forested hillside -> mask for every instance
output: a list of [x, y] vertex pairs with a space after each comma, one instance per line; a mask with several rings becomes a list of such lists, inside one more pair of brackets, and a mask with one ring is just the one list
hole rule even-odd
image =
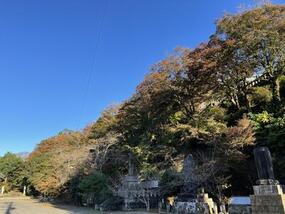
[[[9, 153], [0, 159], [0, 171], [7, 180], [8, 189], [22, 189], [24, 185], [28, 186], [30, 194], [43, 195], [62, 198], [75, 201], [89, 193], [96, 193], [98, 202], [102, 202], [115, 191], [122, 176], [127, 173], [128, 152], [132, 152], [135, 156], [139, 173], [142, 179], [160, 179], [162, 196], [176, 194], [184, 183], [191, 179], [202, 186], [217, 200], [223, 200], [230, 195], [245, 195], [250, 193], [256, 177], [252, 151], [256, 145], [267, 145], [272, 152], [277, 180], [285, 184], [285, 35], [285, 6], [269, 4], [232, 15], [226, 15], [217, 21], [215, 33], [193, 50], [182, 47], [176, 49], [173, 54], [152, 66], [149, 72], [130, 98], [117, 106], [112, 106], [103, 111], [99, 119], [81, 131], [65, 131], [40, 143], [27, 159], [23, 160]], [[188, 154], [192, 154], [196, 163], [194, 173], [187, 179], [181, 177], [180, 172], [185, 158]], [[7, 161], [17, 168], [12, 170], [7, 168]]]

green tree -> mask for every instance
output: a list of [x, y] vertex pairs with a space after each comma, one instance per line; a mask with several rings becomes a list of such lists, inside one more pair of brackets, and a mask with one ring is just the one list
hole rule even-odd
[[259, 107], [259, 109], [264, 110], [272, 100], [272, 95], [270, 91], [267, 87], [254, 87], [251, 92], [251, 101], [254, 106]]
[[84, 178], [83, 179], [79, 184], [78, 187], [80, 191], [84, 194], [90, 194], [95, 195], [95, 202], [99, 204], [103, 202], [107, 199], [112, 196], [112, 191], [109, 189], [106, 176], [104, 174], [96, 172], [95, 172]]
[[234, 15], [227, 15], [221, 19], [219, 21], [217, 25], [217, 33], [220, 39], [225, 40], [233, 40], [236, 44], [236, 48], [235, 52], [240, 55], [239, 60], [246, 65], [250, 63], [257, 75], [266, 73], [271, 89], [273, 100], [275, 102], [279, 100], [277, 78], [284, 73], [285, 53], [285, 27], [284, 22], [285, 10], [285, 6], [266, 4], [266, 5]]
[[4, 185], [6, 185], [7, 189], [11, 189], [22, 190], [24, 183], [24, 182], [26, 175], [26, 169], [24, 160], [16, 155], [16, 154], [11, 153], [7, 153], [2, 157], [0, 159], [0, 171], [6, 181]]
[[268, 146], [272, 153], [275, 169], [276, 174], [278, 179], [283, 183], [285, 182], [285, 177], [284, 173], [285, 167], [285, 155], [284, 157], [285, 142], [285, 115], [274, 117], [273, 114], [269, 114], [269, 113], [265, 111], [257, 114], [251, 114], [250, 117], [253, 122], [256, 133], [256, 138], [257, 144], [261, 145]]

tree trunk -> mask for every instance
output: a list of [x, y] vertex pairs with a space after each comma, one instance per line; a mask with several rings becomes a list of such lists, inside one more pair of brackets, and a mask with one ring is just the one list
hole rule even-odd
[[270, 80], [270, 86], [272, 93], [272, 99], [274, 103], [277, 103], [279, 100], [279, 94], [277, 81], [277, 77], [272, 77]]
[[248, 111], [250, 111], [251, 108], [249, 98], [248, 100], [248, 96], [249, 95], [245, 94], [245, 104]]
[[247, 111], [250, 111], [250, 103], [248, 97], [247, 92], [243, 91], [241, 92], [241, 96], [239, 102], [240, 104], [241, 102], [242, 106], [244, 106], [245, 107]]

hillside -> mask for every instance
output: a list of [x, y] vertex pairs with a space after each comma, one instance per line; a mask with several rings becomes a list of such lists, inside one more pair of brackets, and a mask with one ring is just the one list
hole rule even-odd
[[[101, 203], [115, 191], [123, 175], [127, 174], [128, 163], [128, 153], [135, 155], [137, 169], [141, 178], [146, 180], [155, 179], [160, 180], [162, 197], [179, 194], [190, 181], [204, 187], [216, 201], [222, 202], [232, 195], [249, 195], [257, 176], [255, 170], [252, 151], [256, 146], [265, 145], [271, 150], [274, 161], [276, 176], [281, 183], [285, 183], [285, 75], [285, 6], [269, 4], [236, 14], [226, 15], [217, 22], [215, 34], [209, 36], [209, 40], [192, 50], [188, 48], [178, 48], [168, 57], [153, 65], [145, 79], [138, 86], [133, 96], [117, 106], [111, 106], [103, 111], [99, 119], [81, 131], [66, 131], [41, 142], [29, 156], [27, 160], [16, 164], [24, 164], [22, 168], [11, 175], [6, 172], [10, 184], [9, 189], [17, 188], [22, 189], [24, 184], [29, 187], [30, 194], [50, 196], [78, 202], [79, 198], [95, 192], [97, 202]], [[183, 161], [189, 154], [193, 155], [195, 166], [190, 175], [181, 176]], [[0, 172], [6, 173], [3, 163], [8, 157], [4, 156], [0, 161]], [[19, 182], [19, 178], [26, 182]]]

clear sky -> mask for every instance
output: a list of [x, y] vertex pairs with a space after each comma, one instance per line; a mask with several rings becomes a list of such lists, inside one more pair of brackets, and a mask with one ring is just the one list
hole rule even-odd
[[[99, 0], [0, 0], [0, 155], [8, 151], [16, 152], [31, 151], [37, 143], [46, 138], [56, 134], [64, 129], [78, 129], [95, 120], [106, 106], [123, 101], [134, 93], [136, 85], [141, 81], [151, 65], [167, 56], [176, 46], [194, 47], [201, 42], [207, 40], [210, 34], [214, 32], [214, 22], [226, 12], [236, 12], [240, 5], [248, 5], [254, 2], [249, 0]], [[285, 0], [276, 0], [275, 3], [285, 3]]]

